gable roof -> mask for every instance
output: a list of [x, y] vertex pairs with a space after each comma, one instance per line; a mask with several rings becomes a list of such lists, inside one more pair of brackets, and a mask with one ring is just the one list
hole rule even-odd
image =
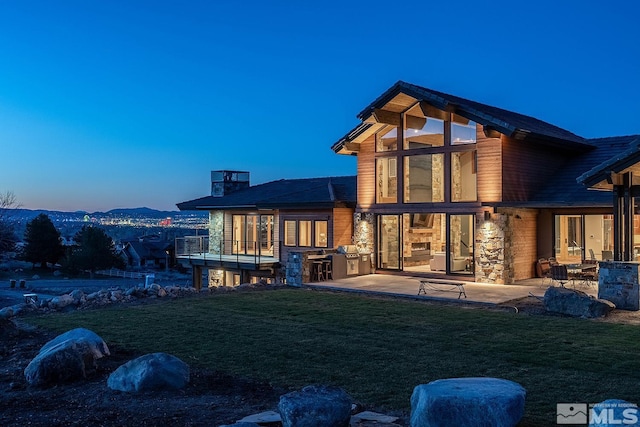
[[[551, 144], [556, 144], [568, 149], [577, 149], [588, 148], [591, 144], [588, 140], [569, 131], [535, 118], [430, 89], [400, 81], [398, 81], [357, 115], [363, 122], [369, 118], [376, 109], [382, 109], [400, 95], [409, 97], [403, 101], [415, 102], [423, 101], [441, 110], [451, 112], [467, 118], [481, 124], [486, 128], [495, 130], [512, 138], [522, 140], [531, 138]], [[331, 147], [336, 152], [341, 151], [346, 144], [371, 127], [371, 123], [361, 123]]]
[[278, 209], [351, 207], [355, 207], [356, 201], [356, 176], [342, 176], [340, 177], [328, 177], [301, 179], [283, 179], [253, 186], [219, 197], [208, 196], [176, 204], [180, 210], [213, 210], [236, 209]]
[[640, 137], [639, 135], [624, 136], [588, 139], [587, 141], [596, 148], [574, 156], [563, 165], [547, 182], [531, 199], [527, 204], [540, 207], [551, 206], [567, 206], [612, 207], [612, 193], [607, 191], [596, 191], [588, 188], [581, 180], [581, 174], [586, 175], [584, 171], [597, 170], [610, 170], [607, 166], [613, 159], [626, 158], [630, 146], [637, 151], [637, 142]]
[[627, 139], [626, 150], [616, 153], [611, 153], [613, 155], [585, 172], [577, 178], [578, 183], [588, 187], [601, 189], [612, 190], [612, 183], [608, 183], [611, 173], [623, 173], [627, 171], [633, 171], [636, 176], [640, 173], [640, 135], [632, 135], [624, 137], [618, 137]]

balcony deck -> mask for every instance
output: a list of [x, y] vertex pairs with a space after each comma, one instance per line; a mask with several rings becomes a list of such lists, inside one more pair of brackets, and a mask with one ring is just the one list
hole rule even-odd
[[216, 268], [232, 268], [252, 270], [260, 270], [273, 268], [280, 262], [278, 258], [272, 256], [258, 255], [252, 255], [230, 254], [226, 255], [200, 252], [202, 253], [194, 253], [186, 255], [180, 255], [176, 256], [176, 260], [181, 263], [186, 263], [190, 265]]

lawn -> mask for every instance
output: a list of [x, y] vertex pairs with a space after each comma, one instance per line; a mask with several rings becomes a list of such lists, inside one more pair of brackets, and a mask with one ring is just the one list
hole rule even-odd
[[479, 376], [500, 377], [518, 382], [527, 390], [526, 411], [522, 425], [555, 425], [556, 403], [595, 403], [611, 397], [640, 403], [640, 334], [637, 326], [613, 324], [588, 320], [527, 315], [395, 299], [297, 289], [282, 289], [271, 291], [218, 294], [205, 298], [190, 298], [136, 306], [126, 306], [29, 318], [29, 322], [61, 332], [77, 327], [85, 327], [101, 335], [108, 343], [143, 352], [168, 352], [181, 358], [189, 364], [265, 380], [277, 385], [296, 388], [311, 383], [331, 383], [342, 387], [358, 401], [382, 409], [409, 410], [409, 400], [414, 386], [441, 378]]

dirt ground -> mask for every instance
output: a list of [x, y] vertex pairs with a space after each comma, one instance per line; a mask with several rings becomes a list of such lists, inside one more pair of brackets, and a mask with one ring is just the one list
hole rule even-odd
[[[29, 326], [18, 319], [16, 331], [0, 327], [0, 426], [149, 426], [214, 426], [232, 423], [248, 415], [276, 409], [279, 397], [287, 391], [245, 378], [234, 377], [221, 373], [192, 368], [190, 384], [182, 391], [129, 394], [110, 390], [106, 384], [107, 376], [122, 364], [138, 356], [126, 349], [110, 346], [111, 356], [101, 359], [97, 370], [89, 375], [87, 380], [46, 389], [35, 389], [27, 386], [23, 372], [28, 363], [45, 343], [55, 336]], [[510, 311], [516, 307], [521, 315], [546, 315], [541, 301], [533, 296], [513, 301], [495, 309]], [[635, 312], [626, 312], [618, 310], [606, 319], [600, 321], [640, 324], [640, 316]], [[407, 419], [407, 413], [397, 423]]]

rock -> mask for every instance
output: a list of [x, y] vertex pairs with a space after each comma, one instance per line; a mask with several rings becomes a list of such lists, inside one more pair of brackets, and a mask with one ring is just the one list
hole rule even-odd
[[145, 355], [130, 361], [121, 366], [109, 376], [107, 383], [108, 387], [112, 389], [127, 392], [138, 392], [150, 390], [169, 389], [181, 389], [189, 382], [190, 378], [189, 366], [181, 360], [171, 355], [164, 353], [155, 353]]
[[165, 289], [161, 288], [157, 290], [157, 296], [159, 297], [163, 297], [167, 296], [167, 293]]
[[610, 427], [623, 425], [636, 427], [640, 426], [640, 413], [636, 404], [617, 399], [609, 399], [596, 404], [590, 409], [591, 414], [589, 426]]
[[236, 423], [281, 423], [282, 419], [279, 413], [274, 411], [267, 411], [260, 413], [244, 417]]
[[14, 316], [15, 315], [14, 311], [12, 307], [6, 307], [1, 309], [0, 310], [0, 318], [3, 319], [8, 319]]
[[399, 418], [369, 411], [365, 411], [352, 416], [350, 421], [351, 425], [357, 425], [361, 424], [366, 421], [370, 421], [379, 424], [386, 423], [384, 424], [393, 423]]
[[494, 378], [455, 378], [438, 380], [429, 383], [416, 386], [411, 397], [411, 408], [410, 427], [428, 427], [444, 426], [468, 427], [481, 425], [492, 426], [515, 426], [523, 416], [526, 392], [524, 388], [515, 382]]
[[282, 419], [282, 427], [313, 427], [317, 426], [332, 427], [345, 427], [349, 425], [351, 410], [351, 398], [345, 391], [337, 387], [318, 385], [305, 386], [302, 390], [292, 392], [281, 396], [278, 406]]
[[24, 372], [27, 382], [33, 386], [40, 386], [55, 385], [72, 381], [86, 377], [87, 368], [94, 369], [96, 360], [110, 354], [106, 343], [96, 334], [89, 330], [82, 328], [78, 328], [60, 335], [43, 346], [37, 356], [29, 363]]
[[36, 274], [37, 275], [33, 275], [32, 278], [34, 280], [39, 280], [40, 278], [40, 276]]
[[69, 295], [68, 294], [64, 294], [64, 295], [53, 297], [49, 302], [49, 307], [53, 309], [59, 310], [74, 303], [74, 299]]
[[544, 296], [544, 306], [547, 311], [557, 313], [573, 316], [591, 318], [605, 316], [616, 308], [612, 302], [605, 300], [596, 298], [581, 291], [552, 286], [547, 289]]
[[70, 295], [73, 299], [75, 304], [78, 304], [86, 300], [85, 294], [82, 290], [76, 289], [70, 293]]
[[253, 422], [240, 422], [240, 421], [230, 425], [222, 425], [218, 427], [261, 427], [260, 425]]
[[55, 270], [53, 273], [53, 276], [58, 277], [62, 275], [62, 274], [59, 270]]

